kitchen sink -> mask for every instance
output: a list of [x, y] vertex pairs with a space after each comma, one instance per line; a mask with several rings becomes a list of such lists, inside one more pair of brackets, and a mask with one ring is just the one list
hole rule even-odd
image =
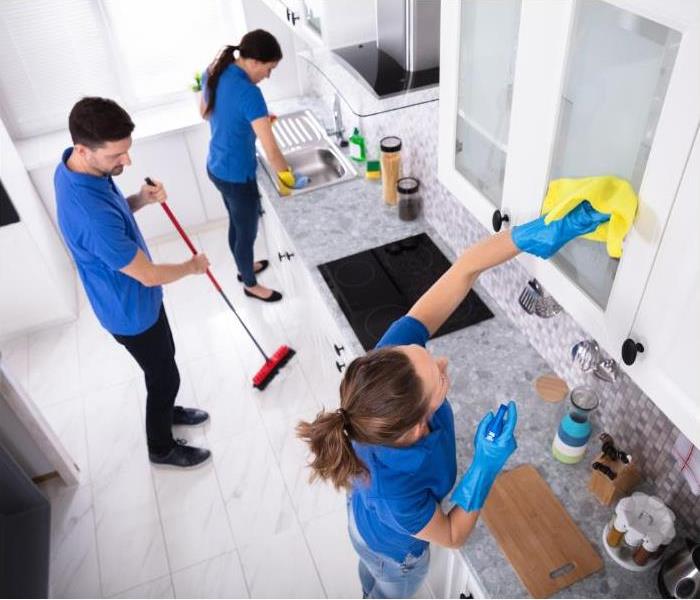
[[272, 126], [272, 130], [278, 145], [289, 165], [297, 174], [309, 177], [310, 183], [300, 190], [289, 190], [289, 193], [280, 193], [280, 186], [275, 172], [268, 162], [260, 142], [255, 142], [259, 160], [280, 195], [294, 196], [356, 178], [357, 172], [349, 160], [334, 143], [311, 112], [307, 110], [279, 116]]

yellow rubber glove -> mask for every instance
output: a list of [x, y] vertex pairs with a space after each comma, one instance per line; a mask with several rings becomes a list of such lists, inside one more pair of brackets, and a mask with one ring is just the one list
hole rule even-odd
[[295, 179], [294, 174], [291, 169], [285, 169], [287, 170], [277, 172], [277, 175], [282, 185], [286, 186], [288, 188], [293, 189], [296, 183]]

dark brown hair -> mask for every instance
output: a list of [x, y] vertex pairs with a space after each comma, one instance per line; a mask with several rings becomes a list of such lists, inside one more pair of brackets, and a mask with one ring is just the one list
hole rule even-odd
[[208, 77], [206, 85], [207, 91], [207, 103], [205, 117], [213, 111], [216, 99], [216, 91], [221, 74], [228, 66], [234, 62], [235, 52], [238, 51], [241, 58], [254, 59], [264, 63], [277, 62], [283, 58], [281, 48], [275, 37], [267, 31], [260, 29], [256, 29], [245, 34], [238, 45], [234, 46], [228, 45], [223, 48], [208, 68]]
[[69, 116], [69, 129], [73, 143], [85, 145], [93, 150], [102, 146], [105, 142], [122, 140], [130, 136], [134, 128], [134, 124], [127, 112], [115, 102], [109, 99], [98, 97], [84, 97], [73, 106]]
[[429, 398], [424, 394], [423, 385], [410, 360], [404, 352], [394, 348], [373, 350], [351, 362], [340, 385], [340, 408], [335, 411], [321, 411], [312, 423], [301, 421], [296, 428], [297, 436], [309, 444], [313, 457], [310, 463], [312, 481], [318, 478], [329, 481], [338, 489], [351, 487], [355, 479], [369, 476], [368, 469], [355, 453], [351, 442], [392, 446], [399, 446], [399, 439], [423, 419], [429, 410]]

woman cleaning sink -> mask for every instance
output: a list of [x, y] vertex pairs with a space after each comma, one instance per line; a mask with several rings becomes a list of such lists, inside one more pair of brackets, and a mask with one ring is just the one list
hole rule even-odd
[[272, 133], [271, 120], [263, 95], [257, 84], [269, 76], [282, 58], [281, 48], [273, 35], [266, 31], [258, 29], [247, 33], [236, 46], [226, 46], [203, 73], [202, 80], [203, 93], [200, 113], [210, 122], [211, 136], [207, 161], [207, 171], [210, 179], [221, 193], [229, 215], [229, 245], [239, 271], [238, 278], [244, 285], [246, 296], [267, 302], [279, 301], [282, 297], [281, 293], [258, 284], [256, 275], [268, 267], [268, 260], [254, 261], [253, 252], [260, 212], [260, 196], [256, 179], [256, 163], [255, 138], [259, 139], [282, 185], [296, 190], [308, 184], [308, 178], [294, 173], [280, 151]]

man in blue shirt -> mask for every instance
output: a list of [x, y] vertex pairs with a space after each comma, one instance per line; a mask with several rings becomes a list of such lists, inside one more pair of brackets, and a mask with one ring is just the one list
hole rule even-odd
[[176, 281], [188, 275], [205, 273], [209, 263], [204, 253], [180, 264], [154, 264], [132, 213], [146, 205], [167, 200], [163, 184], [144, 185], [137, 194], [125, 197], [111, 179], [131, 163], [129, 152], [134, 125], [128, 114], [112, 100], [88, 96], [75, 104], [69, 116], [69, 128], [74, 146], [65, 150], [54, 175], [58, 222], [64, 240], [72, 256], [89, 301], [100, 323], [136, 360], [144, 372], [147, 390], [146, 427], [149, 456], [152, 463], [183, 468], [200, 465], [210, 457], [210, 451], [178, 443], [172, 436], [172, 425], [196, 425], [208, 420], [208, 414], [201, 410], [174, 406], [180, 383], [172, 334], [162, 302], [162, 285]]

